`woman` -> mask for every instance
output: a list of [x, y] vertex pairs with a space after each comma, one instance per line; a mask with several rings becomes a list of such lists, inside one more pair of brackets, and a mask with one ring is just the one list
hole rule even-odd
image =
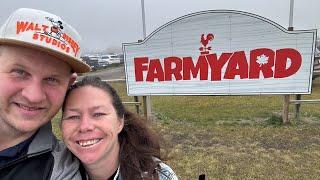
[[71, 87], [67, 93], [62, 109], [62, 119], [61, 123], [63, 140], [74, 155], [80, 159], [86, 172], [86, 179], [94, 180], [109, 179], [125, 180], [146, 179], [158, 179], [162, 180], [171, 179], [178, 179], [170, 167], [161, 162], [159, 141], [157, 137], [145, 124], [141, 118], [126, 110], [123, 105], [116, 91], [108, 84], [97, 77], [85, 77], [82, 81], [78, 82]]

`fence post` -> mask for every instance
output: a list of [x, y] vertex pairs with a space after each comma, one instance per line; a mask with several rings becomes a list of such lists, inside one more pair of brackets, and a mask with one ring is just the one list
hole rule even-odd
[[150, 120], [151, 118], [151, 101], [150, 96], [143, 96], [143, 101], [144, 111], [144, 115], [147, 120]]
[[152, 107], [151, 96], [150, 95], [146, 97], [147, 102], [146, 100], [147, 104], [146, 103], [147, 108], [146, 106], [147, 109], [147, 119], [150, 120], [151, 120], [152, 116], [151, 118], [152, 111]]
[[[139, 111], [139, 105], [137, 104], [135, 105], [137, 114], [139, 114], [140, 109]], [[138, 96], [134, 96], [134, 102], [139, 102]]]
[[[290, 95], [284, 95], [283, 112], [283, 117], [282, 115], [283, 120], [283, 124], [285, 124], [285, 125], [290, 123], [289, 118], [289, 107], [290, 99]], [[294, 30], [293, 25], [293, 0], [290, 0], [290, 7], [289, 24], [288, 31], [292, 31]]]
[[290, 95], [284, 95], [283, 109], [283, 113], [282, 117], [283, 121], [283, 125], [284, 123], [285, 125], [290, 123], [289, 118], [289, 107]]
[[[301, 104], [299, 103], [298, 102], [295, 106], [295, 117], [297, 122], [301, 121], [300, 120], [300, 108]], [[299, 94], [297, 95], [296, 96], [296, 100], [301, 100], [301, 95]]]
[[[143, 101], [144, 111], [144, 115], [147, 120], [151, 119], [151, 113], [152, 109], [151, 106], [152, 108], [151, 101], [151, 97], [150, 95], [148, 96], [143, 96]], [[144, 29], [144, 38], [143, 36], [144, 40], [146, 38], [145, 31]], [[143, 42], [143, 40], [138, 40], [138, 44], [139, 43]], [[143, 6], [145, 5], [143, 5], [144, 3], [142, 0], [141, 2]], [[142, 6], [143, 10], [144, 11], [144, 6], [143, 8]], [[144, 12], [143, 12], [143, 16], [144, 16]], [[143, 20], [144, 22], [144, 19]]]
[[151, 103], [150, 96], [143, 96], [143, 101], [144, 111], [144, 115], [147, 120], [150, 120], [151, 118]]

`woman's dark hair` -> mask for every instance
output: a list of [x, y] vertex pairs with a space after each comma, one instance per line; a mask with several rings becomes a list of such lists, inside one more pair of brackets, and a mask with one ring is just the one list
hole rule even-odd
[[[125, 109], [123, 104], [115, 89], [106, 82], [102, 81], [99, 77], [93, 76], [87, 76], [80, 81], [71, 86], [67, 92], [65, 100], [66, 101], [69, 94], [71, 92], [75, 89], [82, 87], [89, 86], [95, 87], [105, 91], [112, 99], [112, 103], [114, 107], [119, 118], [124, 117], [124, 126], [122, 130], [118, 135], [120, 146], [120, 169], [121, 175], [123, 179], [141, 179], [142, 175], [144, 179], [158, 179], [159, 177], [158, 172], [159, 174], [159, 161], [156, 160], [156, 158], [160, 159], [160, 150], [159, 139], [158, 135], [151, 130], [147, 125], [145, 120], [139, 116]], [[64, 102], [62, 107], [62, 111], [64, 111], [66, 102]]]

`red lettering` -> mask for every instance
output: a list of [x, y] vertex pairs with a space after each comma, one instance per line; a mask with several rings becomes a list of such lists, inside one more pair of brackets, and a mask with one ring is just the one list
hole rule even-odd
[[28, 26], [26, 30], [26, 31], [33, 30], [34, 30], [34, 24], [31, 22]]
[[57, 47], [60, 47], [61, 43], [62, 42], [58, 41]]
[[259, 79], [261, 71], [264, 77], [264, 78], [268, 78], [273, 77], [273, 72], [272, 68], [274, 65], [274, 58], [275, 54], [273, 50], [266, 48], [259, 48], [261, 49], [256, 49], [251, 51], [250, 54], [250, 65], [249, 78], [252, 79]]
[[49, 26], [43, 25], [42, 24], [43, 31], [46, 32], [46, 31], [48, 27]]
[[58, 41], [55, 39], [52, 40], [52, 45], [57, 45]]
[[70, 45], [72, 49], [75, 54], [75, 56], [76, 56], [80, 49], [79, 45], [69, 36], [65, 33], [63, 33], [62, 36], [62, 38], [66, 40]]
[[63, 39], [67, 40], [68, 36], [67, 38], [67, 34], [63, 33], [62, 36]]
[[[171, 81], [172, 79], [172, 75], [174, 76], [176, 80], [181, 80], [182, 78], [181, 72], [182, 70], [182, 60], [180, 58], [176, 57], [166, 57], [168, 58], [164, 58], [164, 62], [165, 76], [165, 80], [167, 81]], [[174, 63], [175, 67], [172, 66]]]
[[70, 51], [70, 47], [67, 47], [66, 52], [69, 53]]
[[37, 31], [41, 31], [41, 27], [40, 29], [39, 24], [36, 24], [35, 29]]
[[155, 60], [150, 60], [149, 66], [149, 70], [148, 71], [146, 81], [150, 81], [152, 82], [156, 79], [158, 79], [160, 81], [164, 81], [164, 73], [159, 59], [153, 59]]
[[27, 22], [23, 22], [17, 21], [16, 34], [19, 34], [20, 32], [24, 32], [26, 29], [29, 23]]
[[52, 38], [47, 36], [45, 39], [46, 39], [46, 43], [51, 43]]
[[[250, 51], [250, 62], [247, 58], [245, 51], [239, 51], [232, 53], [222, 53], [218, 59], [217, 54], [200, 55], [197, 62], [193, 62], [192, 57], [185, 57], [181, 58], [172, 56], [163, 59], [163, 67], [160, 59], [153, 59], [149, 61], [148, 57], [142, 57], [134, 58], [135, 74], [136, 81], [144, 81], [144, 72], [147, 71], [146, 81], [151, 82], [157, 81], [190, 80], [194, 78], [198, 78], [201, 80], [208, 80], [209, 66], [211, 71], [211, 81], [221, 81], [222, 77], [225, 79], [235, 79], [237, 75], [241, 79], [259, 79], [261, 74], [265, 78], [283, 78], [288, 77], [296, 73], [302, 65], [302, 56], [297, 50], [288, 48], [277, 50], [275, 53], [272, 49], [264, 48], [261, 48]], [[66, 45], [62, 44], [60, 48], [64, 50]], [[33, 39], [39, 39], [38, 35], [34, 35]], [[53, 40], [52, 44], [55, 45], [57, 42]], [[225, 68], [225, 72], [221, 72], [224, 70]], [[40, 34], [40, 39], [42, 38]], [[228, 63], [226, 67], [224, 66]]]
[[[285, 49], [281, 49], [276, 51], [275, 73], [274, 77], [277, 78], [284, 78], [290, 76], [294, 74], [298, 71], [301, 66], [302, 60], [301, 54], [296, 50], [294, 49], [287, 48]], [[288, 60], [292, 61], [290, 67], [286, 67]]]
[[44, 41], [43, 40], [46, 36], [42, 34], [40, 36], [40, 41]]
[[65, 44], [61, 44], [61, 49], [64, 50], [66, 49], [66, 45]]
[[148, 57], [136, 57], [138, 58], [134, 58], [135, 73], [135, 77], [136, 81], [143, 81], [143, 71], [147, 71], [148, 70], [148, 66], [144, 64], [147, 64], [148, 62]]
[[244, 51], [238, 51], [233, 54], [230, 59], [224, 76], [225, 79], [235, 79], [235, 75], [239, 75], [241, 79], [248, 78], [248, 65], [246, 57]]
[[78, 46], [78, 44], [76, 47], [72, 47], [72, 48], [74, 52], [74, 53], [76, 57], [80, 49]]
[[33, 39], [36, 40], [39, 38], [39, 34], [35, 33], [34, 35], [33, 33]]
[[195, 78], [198, 76], [198, 75], [200, 71], [200, 80], [207, 80], [208, 78], [208, 64], [206, 59], [205, 56], [200, 56], [195, 66], [191, 57], [187, 57], [183, 58], [183, 80], [191, 80], [190, 74], [191, 75], [192, 73], [192, 77]]
[[211, 69], [211, 81], [220, 81], [221, 79], [221, 72], [222, 68], [226, 63], [232, 54], [233, 53], [222, 53], [218, 60], [216, 54], [212, 54], [206, 55], [206, 57]]

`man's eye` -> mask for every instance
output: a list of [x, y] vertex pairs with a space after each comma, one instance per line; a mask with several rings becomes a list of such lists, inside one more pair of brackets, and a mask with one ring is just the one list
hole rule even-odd
[[59, 80], [57, 78], [51, 77], [49, 77], [45, 79], [48, 83], [55, 84], [59, 83]]
[[25, 70], [19, 69], [14, 69], [10, 72], [15, 76], [20, 77], [26, 77], [27, 76], [27, 72], [23, 71]]

